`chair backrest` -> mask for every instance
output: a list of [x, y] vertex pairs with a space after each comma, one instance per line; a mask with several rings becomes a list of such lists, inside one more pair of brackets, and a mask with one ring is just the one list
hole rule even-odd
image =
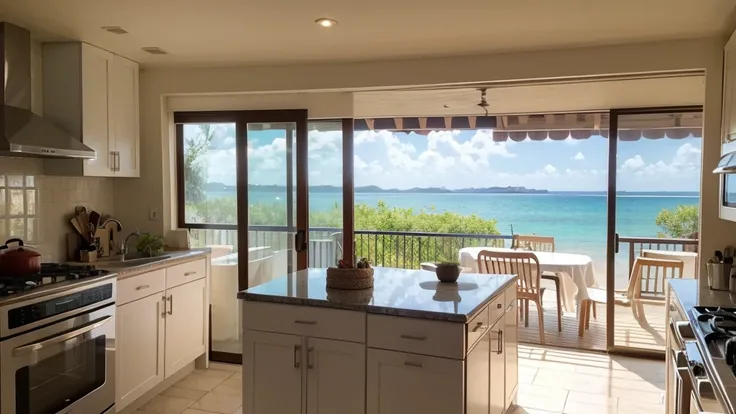
[[554, 237], [548, 236], [526, 235], [514, 235], [512, 247], [518, 249], [545, 252], [555, 252], [555, 241]]
[[633, 296], [639, 298], [642, 294], [658, 296], [663, 296], [665, 284], [663, 279], [670, 278], [682, 279], [683, 275], [683, 262], [679, 260], [671, 260], [643, 257], [637, 257], [634, 263], [630, 281], [638, 279], [640, 281], [639, 286], [633, 286]]
[[483, 250], [478, 255], [478, 268], [480, 273], [493, 274], [515, 274], [519, 277], [517, 291], [525, 293], [538, 294], [541, 281], [541, 273], [538, 259], [536, 255], [530, 252], [502, 252]]

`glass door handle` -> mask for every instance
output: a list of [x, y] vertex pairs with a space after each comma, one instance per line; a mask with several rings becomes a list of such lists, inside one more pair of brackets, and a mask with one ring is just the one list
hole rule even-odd
[[298, 230], [295, 235], [295, 250], [298, 252], [303, 252], [307, 250], [307, 241], [306, 232], [303, 230]]
[[615, 253], [619, 253], [619, 235], [620, 234], [616, 233], [614, 235], [614, 251]]

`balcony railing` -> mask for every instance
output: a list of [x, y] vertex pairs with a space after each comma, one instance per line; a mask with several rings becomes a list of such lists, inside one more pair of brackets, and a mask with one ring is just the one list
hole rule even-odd
[[[373, 264], [380, 266], [418, 269], [421, 262], [458, 261], [458, 251], [464, 247], [474, 246], [493, 247], [511, 247], [512, 235], [453, 234], [399, 231], [355, 230], [355, 256], [368, 258]], [[310, 228], [309, 267], [326, 267], [334, 265], [337, 259], [342, 256], [342, 230], [338, 228]], [[626, 237], [619, 237], [620, 253], [628, 255], [628, 274], [630, 274], [635, 258], [641, 255], [642, 250], [694, 251], [699, 241], [695, 239], [681, 239]], [[260, 247], [267, 246], [274, 251], [292, 248], [294, 232], [288, 232], [286, 226], [249, 226], [248, 237], [250, 247]], [[193, 247], [220, 245], [232, 246], [233, 252], [238, 250], [238, 230], [208, 229], [189, 229]]]

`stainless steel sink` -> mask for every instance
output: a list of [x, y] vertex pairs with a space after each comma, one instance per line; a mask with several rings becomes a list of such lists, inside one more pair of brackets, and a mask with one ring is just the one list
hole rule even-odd
[[147, 254], [138, 252], [136, 253], [130, 253], [126, 255], [119, 255], [110, 257], [99, 261], [114, 266], [119, 267], [136, 266], [159, 262], [170, 258], [171, 256], [160, 253], [156, 254], [152, 257]]

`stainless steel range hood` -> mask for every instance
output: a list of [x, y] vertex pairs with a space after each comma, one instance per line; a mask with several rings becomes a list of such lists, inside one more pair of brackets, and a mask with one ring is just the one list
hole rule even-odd
[[713, 173], [718, 174], [731, 174], [736, 173], [736, 151], [730, 152], [723, 155], [718, 163], [717, 168], [713, 170]]
[[65, 131], [31, 111], [31, 44], [29, 31], [4, 21], [0, 26], [0, 53], [4, 61], [4, 67], [0, 68], [5, 85], [0, 90], [3, 106], [0, 117], [0, 155], [13, 156], [26, 156], [68, 158], [83, 158], [92, 159], [96, 158], [95, 151]]

